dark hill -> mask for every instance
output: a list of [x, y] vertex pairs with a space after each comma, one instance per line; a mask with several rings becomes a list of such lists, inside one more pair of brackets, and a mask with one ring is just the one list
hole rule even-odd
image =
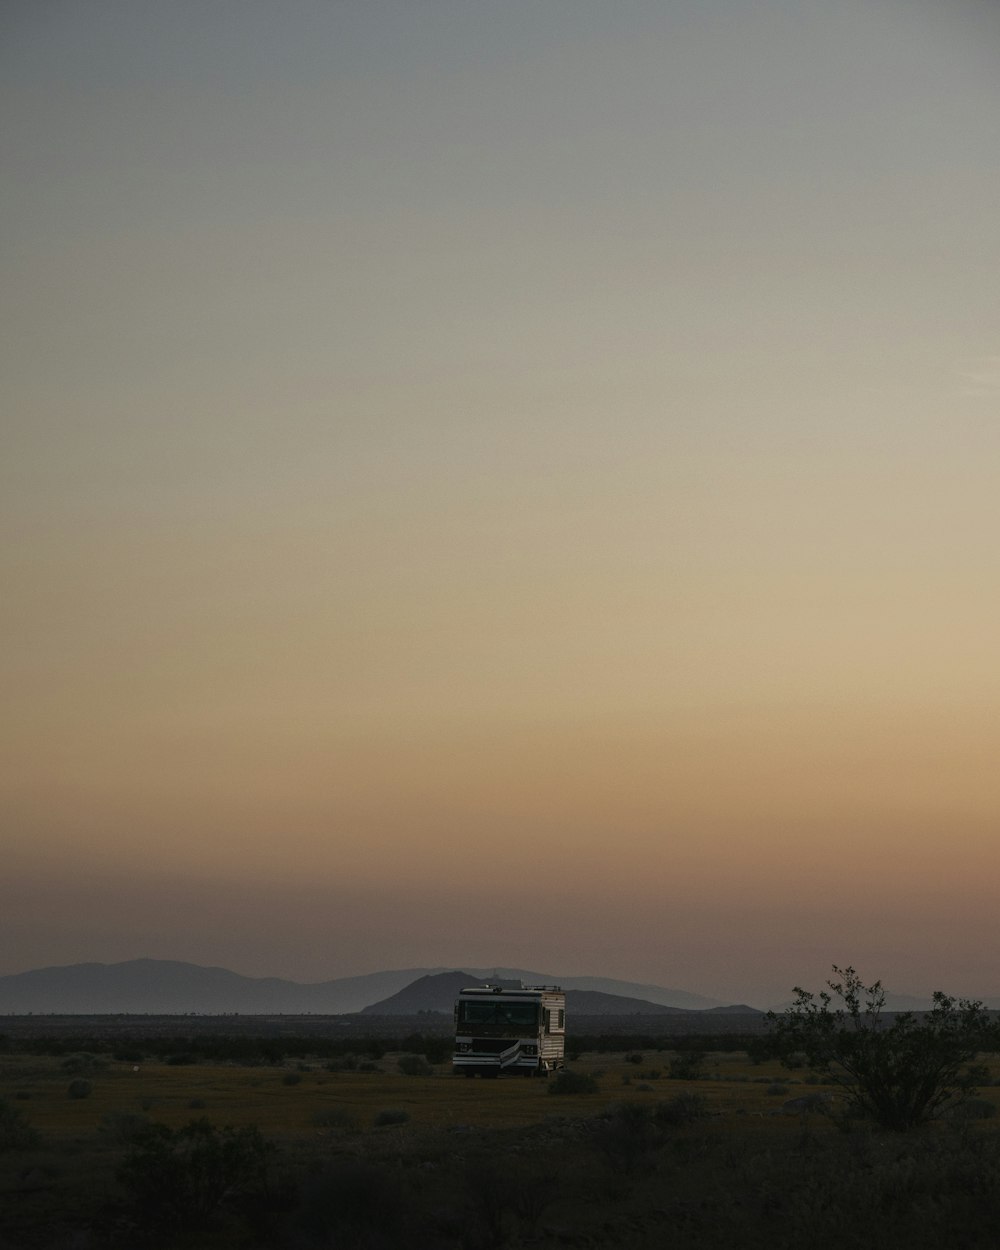
[[669, 1006], [650, 1002], [645, 1000], [587, 990], [570, 990], [566, 991], [567, 1011], [572, 1016], [586, 1015], [597, 1016], [646, 1015], [679, 1015], [686, 1016], [694, 1014], [689, 1009]]
[[[457, 971], [423, 976], [389, 997], [364, 1008], [362, 1014], [404, 1016], [427, 1012], [452, 1013], [457, 996], [462, 989], [482, 983], [480, 979], [468, 973]], [[496, 982], [507, 987], [513, 988], [520, 983], [507, 982]]]
[[[365, 1008], [363, 1014], [387, 1016], [414, 1015], [425, 1012], [451, 1013], [458, 994], [462, 989], [483, 983], [480, 979], [463, 972], [450, 972], [422, 977], [389, 998]], [[638, 999], [589, 990], [567, 990], [566, 995], [567, 1011], [571, 1013], [598, 1016], [618, 1016], [640, 1014], [692, 1014], [683, 1009], [657, 1004]], [[513, 989], [520, 988], [521, 982], [497, 979], [489, 982]]]

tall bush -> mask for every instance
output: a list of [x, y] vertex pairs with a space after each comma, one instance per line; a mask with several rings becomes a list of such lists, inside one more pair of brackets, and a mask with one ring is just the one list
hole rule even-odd
[[886, 995], [879, 980], [867, 986], [853, 968], [832, 967], [837, 980], [827, 981], [828, 990], [816, 995], [796, 986], [794, 1005], [782, 1014], [769, 1013], [772, 1050], [786, 1063], [800, 1053], [813, 1069], [844, 1090], [852, 1106], [885, 1129], [908, 1130], [937, 1114], [946, 1105], [971, 1095], [979, 1071], [972, 1065], [979, 1051], [998, 1047], [998, 1030], [980, 1002], [955, 999], [939, 991], [933, 995], [934, 1008], [926, 1013], [905, 1012], [888, 1019], [885, 1010]]

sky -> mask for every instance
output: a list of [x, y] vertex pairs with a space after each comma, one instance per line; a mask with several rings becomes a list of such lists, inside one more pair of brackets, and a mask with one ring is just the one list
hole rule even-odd
[[2, 546], [0, 975], [52, 964], [153, 956], [313, 981], [391, 968], [498, 965], [644, 981], [766, 1007], [847, 963], [898, 992], [997, 996], [1000, 771], [1000, 9], [990, 0], [178, 0], [7, 0], [0, 14]]

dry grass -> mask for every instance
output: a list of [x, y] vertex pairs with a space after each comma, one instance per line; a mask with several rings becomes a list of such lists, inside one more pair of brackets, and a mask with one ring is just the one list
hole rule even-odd
[[[298, 1084], [286, 1085], [283, 1079], [291, 1069], [218, 1065], [184, 1065], [112, 1063], [89, 1076], [94, 1092], [82, 1100], [67, 1096], [70, 1078], [58, 1060], [27, 1056], [4, 1056], [0, 1068], [0, 1097], [15, 1102], [29, 1121], [46, 1136], [81, 1138], [95, 1134], [104, 1115], [116, 1112], [141, 1112], [174, 1128], [203, 1116], [220, 1125], [258, 1125], [267, 1136], [309, 1136], [326, 1131], [316, 1125], [317, 1113], [329, 1112], [364, 1129], [371, 1128], [377, 1112], [391, 1107], [406, 1110], [414, 1128], [446, 1128], [458, 1125], [503, 1128], [531, 1125], [552, 1116], [592, 1116], [611, 1101], [658, 1102], [684, 1091], [700, 1094], [717, 1123], [735, 1128], [749, 1120], [767, 1120], [775, 1133], [799, 1131], [798, 1118], [778, 1115], [785, 1100], [816, 1092], [830, 1092], [830, 1087], [805, 1082], [805, 1071], [788, 1072], [775, 1063], [752, 1065], [742, 1053], [709, 1055], [704, 1066], [709, 1079], [682, 1082], [666, 1079], [667, 1057], [648, 1051], [641, 1065], [627, 1064], [621, 1054], [587, 1054], [572, 1067], [596, 1078], [600, 1090], [594, 1094], [551, 1097], [547, 1081], [513, 1076], [492, 1080], [455, 1078], [448, 1064], [439, 1066], [431, 1076], [404, 1076], [395, 1070], [395, 1055], [384, 1056], [379, 1073], [327, 1072], [319, 1065], [310, 1066]], [[983, 1089], [979, 1096], [1000, 1106], [1000, 1087]], [[1000, 1076], [1000, 1060], [992, 1059], [992, 1080]], [[778, 1082], [788, 1087], [785, 1094], [768, 1092]], [[18, 1092], [30, 1095], [17, 1101]]]
[[[105, 1227], [106, 1205], [124, 1198], [114, 1174], [128, 1147], [100, 1129], [105, 1116], [142, 1114], [175, 1128], [203, 1116], [219, 1127], [257, 1125], [265, 1137], [281, 1143], [279, 1171], [301, 1183], [317, 1169], [362, 1164], [398, 1190], [414, 1220], [438, 1232], [429, 1244], [453, 1247], [467, 1242], [437, 1222], [441, 1211], [475, 1220], [479, 1179], [492, 1195], [494, 1174], [531, 1196], [541, 1166], [546, 1223], [565, 1244], [612, 1244], [654, 1250], [667, 1243], [711, 1246], [716, 1250], [784, 1250], [803, 1243], [866, 1245], [872, 1219], [885, 1228], [902, 1221], [887, 1250], [936, 1250], [944, 1243], [986, 1250], [995, 1244], [996, 1123], [936, 1126], [907, 1140], [867, 1130], [844, 1135], [828, 1118], [781, 1115], [785, 1100], [826, 1089], [774, 1064], [752, 1065], [743, 1054], [707, 1055], [703, 1081], [667, 1080], [669, 1055], [650, 1050], [635, 1064], [620, 1054], [587, 1054], [572, 1068], [595, 1078], [599, 1090], [591, 1095], [551, 1096], [549, 1082], [518, 1077], [467, 1081], [442, 1064], [432, 1076], [403, 1076], [387, 1054], [379, 1072], [326, 1072], [319, 1064], [272, 1067], [111, 1063], [88, 1076], [94, 1092], [83, 1100], [66, 1095], [70, 1077], [56, 1057], [0, 1056], [0, 1092], [43, 1136], [40, 1148], [0, 1155], [0, 1241], [25, 1247], [71, 1245], [80, 1230]], [[702, 1096], [710, 1118], [686, 1124], [612, 1111], [615, 1104], [661, 1105], [690, 1092]], [[533, 1244], [514, 1195], [500, 1187], [513, 1244]], [[652, 1144], [635, 1157], [629, 1133], [644, 1122], [654, 1125]], [[898, 1210], [900, 1175], [920, 1202], [934, 1206]], [[406, 1122], [375, 1127], [376, 1115], [392, 1108], [407, 1113]], [[863, 1211], [846, 1235], [843, 1228], [845, 1203]], [[1000, 1104], [1000, 1087], [986, 1087], [980, 1097]], [[226, 1240], [222, 1231], [208, 1245], [266, 1244]], [[1000, 1077], [1000, 1061], [992, 1057], [991, 1079]], [[297, 1084], [284, 1083], [289, 1071], [302, 1076]], [[93, 1242], [121, 1250], [125, 1241]], [[834, 1227], [842, 1241], [825, 1240]], [[788, 1091], [770, 1092], [779, 1080]], [[368, 1214], [377, 1225], [377, 1203]], [[943, 1237], [954, 1226], [958, 1240]]]

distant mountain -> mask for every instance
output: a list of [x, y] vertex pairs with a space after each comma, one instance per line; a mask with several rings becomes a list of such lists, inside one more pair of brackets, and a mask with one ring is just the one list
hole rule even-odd
[[567, 977], [558, 982], [567, 990], [590, 990], [637, 999], [649, 1003], [689, 1010], [704, 1010], [723, 1007], [721, 1001], [690, 992], [641, 983], [633, 983], [606, 978], [584, 977]]
[[[482, 983], [483, 979], [464, 972], [450, 972], [421, 977], [398, 993], [365, 1008], [363, 1013], [375, 1015], [414, 1015], [424, 1012], [451, 1013], [457, 996], [462, 989]], [[567, 1010], [574, 1014], [585, 1015], [679, 1014], [685, 1014], [685, 1009], [593, 990], [570, 990], [566, 991]], [[491, 984], [499, 984], [506, 988], [520, 988], [522, 980], [498, 978], [492, 972], [488, 978]]]
[[[304, 1014], [335, 1015], [387, 1010], [386, 1004], [405, 991], [407, 996], [391, 1004], [391, 1014], [410, 1014], [419, 1010], [452, 1011], [458, 980], [464, 985], [497, 982], [561, 985], [567, 992], [615, 996], [615, 1014], [647, 1013], [663, 1008], [702, 1010], [721, 1006], [718, 1001], [681, 991], [605, 978], [567, 977], [521, 969], [497, 968], [422, 968], [395, 970], [313, 983], [301, 983], [286, 979], [247, 977], [220, 967], [206, 967], [178, 961], [140, 959], [111, 964], [89, 963], [44, 968], [0, 977], [0, 1014]], [[571, 1008], [583, 1014], [604, 1014], [596, 997], [589, 1005]], [[423, 981], [433, 982], [429, 997]]]
[[[386, 999], [373, 1003], [363, 1009], [363, 1014], [380, 1015], [416, 1015], [423, 1012], [451, 1013], [457, 996], [463, 988], [481, 983], [480, 979], [468, 973], [459, 971], [428, 975], [421, 977]], [[510, 981], [493, 981], [511, 988], [521, 983]]]
[[511, 968], [468, 969], [474, 976], [489, 980], [495, 980], [500, 977], [516, 980], [520, 979], [524, 984], [558, 984], [565, 990], [588, 990], [634, 998], [650, 1003], [694, 1010], [701, 1010], [724, 1006], [719, 1000], [680, 990], [642, 983], [636, 983], [609, 978], [563, 976]]
[[0, 977], [0, 1013], [13, 1014], [345, 1014], [360, 1011], [365, 1005], [394, 993], [428, 970], [424, 969], [398, 970], [305, 985], [280, 978], [250, 978], [225, 969], [164, 960], [140, 959], [113, 964], [89, 963], [41, 969]]
[[640, 999], [593, 990], [580, 990], [568, 989], [566, 993], [567, 1011], [572, 1016], [586, 1015], [599, 1016], [662, 1015], [689, 1015], [689, 1009], [662, 1004]]

